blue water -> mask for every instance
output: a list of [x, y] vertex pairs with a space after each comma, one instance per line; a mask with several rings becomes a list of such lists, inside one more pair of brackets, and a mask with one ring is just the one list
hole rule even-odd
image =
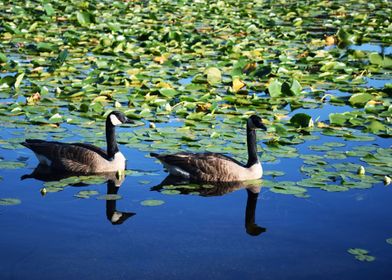
[[[220, 196], [204, 197], [193, 195], [166, 195], [149, 189], [161, 182], [166, 176], [159, 164], [139, 151], [121, 147], [122, 151], [129, 160], [128, 168], [149, 171], [157, 171], [157, 175], [127, 176], [118, 191], [122, 198], [115, 203], [116, 210], [137, 213], [120, 225], [113, 225], [106, 217], [107, 202], [103, 200], [74, 198], [74, 194], [84, 189], [97, 190], [101, 194], [106, 194], [107, 184], [82, 187], [67, 187], [64, 191], [41, 196], [42, 182], [34, 179], [20, 180], [20, 176], [31, 172], [38, 160], [26, 149], [16, 151], [21, 155], [30, 157], [26, 168], [1, 171], [1, 197], [16, 197], [22, 199], [22, 205], [0, 207], [1, 236], [0, 241], [0, 279], [174, 279], [391, 279], [392, 246], [386, 243], [386, 239], [392, 237], [392, 225], [390, 219], [392, 200], [389, 187], [378, 185], [371, 189], [334, 193], [329, 193], [316, 189], [309, 189], [310, 198], [306, 199], [272, 193], [266, 188], [261, 188], [255, 212], [255, 223], [267, 230], [256, 237], [247, 234], [245, 228], [245, 211], [247, 200], [247, 191], [242, 189]], [[279, 165], [265, 165], [265, 169], [278, 169], [286, 172], [285, 179], [297, 179], [301, 176], [291, 163], [293, 159], [281, 159]], [[370, 263], [360, 262], [346, 251], [350, 248], [361, 248], [369, 250], [376, 260]], [[147, 199], [164, 199], [165, 204], [154, 207], [141, 206], [140, 202]], [[14, 151], [0, 150], [5, 159], [13, 158]]]
[[390, 46], [382, 46], [374, 44], [363, 44], [361, 45], [353, 45], [349, 46], [350, 49], [366, 51], [371, 52], [375, 52], [382, 53], [386, 55], [388, 55], [392, 54], [392, 47]]

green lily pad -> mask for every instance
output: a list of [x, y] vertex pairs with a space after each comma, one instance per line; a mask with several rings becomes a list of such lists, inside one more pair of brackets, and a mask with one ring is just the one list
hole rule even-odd
[[169, 195], [173, 195], [180, 194], [181, 192], [177, 190], [171, 190], [167, 189], [160, 192], [163, 194]]
[[286, 173], [282, 171], [270, 170], [266, 170], [268, 171], [264, 171], [263, 174], [266, 176], [270, 176], [277, 177], [282, 176]]
[[92, 190], [82, 190], [84, 191], [80, 191], [76, 194], [74, 196], [78, 198], [82, 198], [86, 199], [92, 197], [90, 196], [98, 195], [99, 193], [98, 191]]
[[358, 248], [350, 248], [352, 249], [348, 249], [348, 253], [354, 255], [357, 260], [362, 261], [371, 262], [375, 260], [375, 257], [369, 255], [369, 252], [366, 250]]
[[26, 163], [24, 162], [5, 161], [0, 161], [0, 169], [15, 169], [22, 168], [26, 166]]
[[218, 68], [214, 67], [209, 67], [211, 68], [207, 68], [204, 73], [207, 75], [207, 81], [212, 85], [216, 84], [220, 82], [222, 78], [221, 76], [221, 72]]
[[356, 255], [364, 255], [369, 253], [370, 252], [364, 249], [358, 248], [351, 248], [347, 251], [351, 254]]
[[326, 186], [321, 186], [320, 189], [330, 192], [337, 192], [348, 191], [349, 189], [348, 187], [337, 185], [324, 185]]
[[352, 95], [349, 100], [350, 104], [354, 106], [363, 107], [368, 101], [372, 100], [373, 97], [374, 96], [368, 93], [358, 93]]
[[302, 194], [306, 192], [306, 189], [304, 188], [292, 185], [276, 185], [271, 188], [270, 187], [270, 191], [281, 194], [285, 194], [292, 195]]
[[141, 205], [144, 206], [159, 206], [165, 203], [163, 200], [145, 200], [141, 202]]
[[347, 145], [345, 143], [337, 142], [326, 142], [322, 144], [329, 147], [343, 147]]
[[3, 206], [8, 206], [17, 205], [21, 203], [21, 200], [16, 198], [0, 198], [0, 205]]
[[122, 199], [122, 196], [117, 194], [105, 194], [107, 195], [103, 195], [96, 197], [96, 199], [101, 200], [107, 200], [111, 201], [114, 200], [118, 200]]

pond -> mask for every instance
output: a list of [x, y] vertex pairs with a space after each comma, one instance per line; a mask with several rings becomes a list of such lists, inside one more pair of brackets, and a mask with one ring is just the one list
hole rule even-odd
[[[4, 2], [0, 14], [0, 223], [0, 279], [7, 279], [180, 279], [392, 279], [392, 201], [391, 96], [392, 42], [389, 19], [391, 9], [386, 1], [336, 1], [307, 3], [286, 1], [144, 1], [93, 1], [44, 1], [40, 4], [27, 1]], [[59, 171], [39, 175], [35, 169], [39, 162], [32, 151], [19, 144], [26, 139], [89, 143], [105, 148], [105, 117], [113, 110], [121, 111], [136, 123], [117, 127], [117, 142], [128, 163], [125, 174], [68, 177]], [[262, 180], [240, 182], [199, 184], [169, 181], [162, 165], [150, 156], [150, 152], [171, 153], [182, 151], [223, 153], [246, 163], [246, 119], [253, 114], [260, 115], [268, 131], [257, 131], [257, 148], [264, 172]]]

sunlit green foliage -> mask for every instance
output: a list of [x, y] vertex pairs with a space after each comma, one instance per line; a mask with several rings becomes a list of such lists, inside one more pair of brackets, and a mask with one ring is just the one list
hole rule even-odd
[[[390, 149], [383, 149], [374, 145], [372, 150], [344, 149], [342, 142], [368, 142], [391, 136], [391, 83], [379, 85], [371, 81], [391, 79], [391, 54], [383, 51], [392, 43], [390, 18], [391, 8], [387, 1], [311, 1], [304, 5], [297, 1], [131, 1], [3, 1], [0, 11], [0, 125], [13, 134], [0, 136], [1, 149], [20, 149], [24, 137], [66, 141], [71, 137], [104, 147], [103, 121], [109, 110], [118, 109], [137, 122], [132, 129], [118, 135], [119, 143], [143, 151], [207, 151], [231, 154], [241, 161], [245, 160], [244, 146], [245, 138], [244, 126], [247, 116], [255, 113], [261, 116], [268, 127], [268, 133], [258, 135], [263, 143], [261, 161], [274, 164], [281, 160], [301, 157], [304, 161], [301, 171], [306, 177], [294, 187], [282, 186], [273, 188], [275, 192], [301, 194], [299, 186], [316, 186], [328, 191], [342, 191], [354, 187], [366, 187], [391, 174]], [[356, 177], [356, 170], [336, 169], [331, 165], [340, 160], [350, 163], [356, 159], [364, 162], [367, 173], [377, 176], [371, 182], [366, 175], [362, 178]], [[26, 166], [24, 161], [13, 162], [2, 160], [0, 168], [18, 168]], [[304, 143], [313, 157], [303, 158], [297, 147]], [[331, 135], [328, 141], [339, 144], [315, 144], [307, 142]], [[46, 186], [49, 192], [61, 190], [69, 181]], [[139, 176], [142, 172], [130, 171], [128, 175]], [[315, 112], [330, 111], [321, 117]], [[280, 173], [265, 173], [275, 178]]]

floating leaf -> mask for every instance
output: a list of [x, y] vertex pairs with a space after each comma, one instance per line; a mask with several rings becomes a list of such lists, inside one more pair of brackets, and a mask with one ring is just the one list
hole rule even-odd
[[238, 78], [236, 78], [238, 77], [234, 78], [232, 82], [232, 87], [234, 93], [235, 91], [235, 93], [242, 89], [246, 84]]
[[349, 101], [351, 105], [359, 107], [363, 107], [368, 101], [373, 99], [373, 95], [372, 95], [368, 93], [356, 93], [358, 94], [353, 94], [349, 99]]
[[0, 52], [0, 63], [6, 63], [7, 61], [7, 56], [3, 53]]
[[324, 185], [326, 186], [321, 186], [320, 189], [330, 192], [335, 192], [348, 191], [349, 189], [348, 187], [337, 185]]
[[375, 64], [383, 68], [387, 68], [391, 69], [392, 67], [392, 58], [388, 57], [389, 56], [382, 57], [379, 53], [375, 52], [373, 52], [369, 54], [369, 61], [373, 64]]
[[368, 251], [363, 249], [357, 248], [350, 248], [352, 249], [348, 249], [348, 253], [349, 253], [355, 256], [356, 259], [360, 261], [365, 261], [370, 262], [375, 260], [375, 257], [368, 255], [369, 253]]
[[207, 75], [207, 80], [209, 84], [214, 85], [221, 82], [222, 77], [221, 76], [221, 72], [218, 68], [214, 67], [209, 67], [211, 68], [207, 68], [204, 73]]
[[293, 195], [305, 193], [307, 191], [304, 188], [292, 185], [277, 185], [269, 189], [271, 191], [276, 193]]
[[50, 52], [58, 50], [58, 49], [57, 45], [56, 45], [52, 43], [42, 42], [41, 42], [37, 44], [37, 50], [41, 52]]
[[282, 176], [285, 174], [283, 171], [269, 170], [267, 172], [266, 170], [263, 174], [266, 176], [271, 176], [275, 177]]
[[16, 89], [18, 89], [24, 77], [25, 73], [22, 73], [18, 75], [15, 82], [14, 87]]
[[177, 190], [164, 190], [160, 192], [163, 194], [169, 195], [173, 195], [180, 194], [181, 192]]
[[349, 33], [345, 28], [340, 28], [336, 34], [338, 39], [339, 43], [344, 43], [342, 44], [348, 45], [355, 44], [357, 37], [353, 34]]
[[13, 169], [22, 168], [26, 166], [26, 163], [24, 162], [5, 161], [0, 161], [0, 169]]
[[92, 197], [90, 196], [98, 195], [99, 193], [98, 191], [92, 190], [81, 190], [83, 191], [79, 191], [78, 193], [74, 195], [75, 197], [82, 198], [86, 199]]
[[145, 200], [141, 202], [141, 205], [144, 206], [159, 206], [165, 203], [164, 201], [160, 200]]
[[86, 26], [93, 22], [93, 17], [89, 12], [83, 11], [81, 12], [77, 11], [76, 14], [77, 20], [81, 26]]
[[346, 121], [350, 119], [350, 115], [343, 113], [344, 114], [338, 113], [330, 113], [329, 116], [329, 120], [331, 124], [333, 124], [337, 125], [342, 126], [344, 125]]
[[110, 201], [114, 200], [118, 200], [122, 199], [122, 196], [117, 194], [105, 194], [107, 195], [102, 195], [97, 197], [96, 199], [101, 200], [106, 200]]
[[387, 127], [382, 123], [376, 120], [372, 120], [366, 127], [366, 130], [370, 132], [375, 134], [379, 134], [382, 131], [386, 131], [387, 129]]
[[21, 200], [16, 198], [0, 198], [0, 205], [3, 206], [8, 206], [17, 205], [21, 203]]
[[268, 91], [270, 96], [273, 97], [278, 97], [282, 95], [282, 93], [281, 89], [282, 85], [277, 79], [273, 79], [270, 83], [268, 87]]

